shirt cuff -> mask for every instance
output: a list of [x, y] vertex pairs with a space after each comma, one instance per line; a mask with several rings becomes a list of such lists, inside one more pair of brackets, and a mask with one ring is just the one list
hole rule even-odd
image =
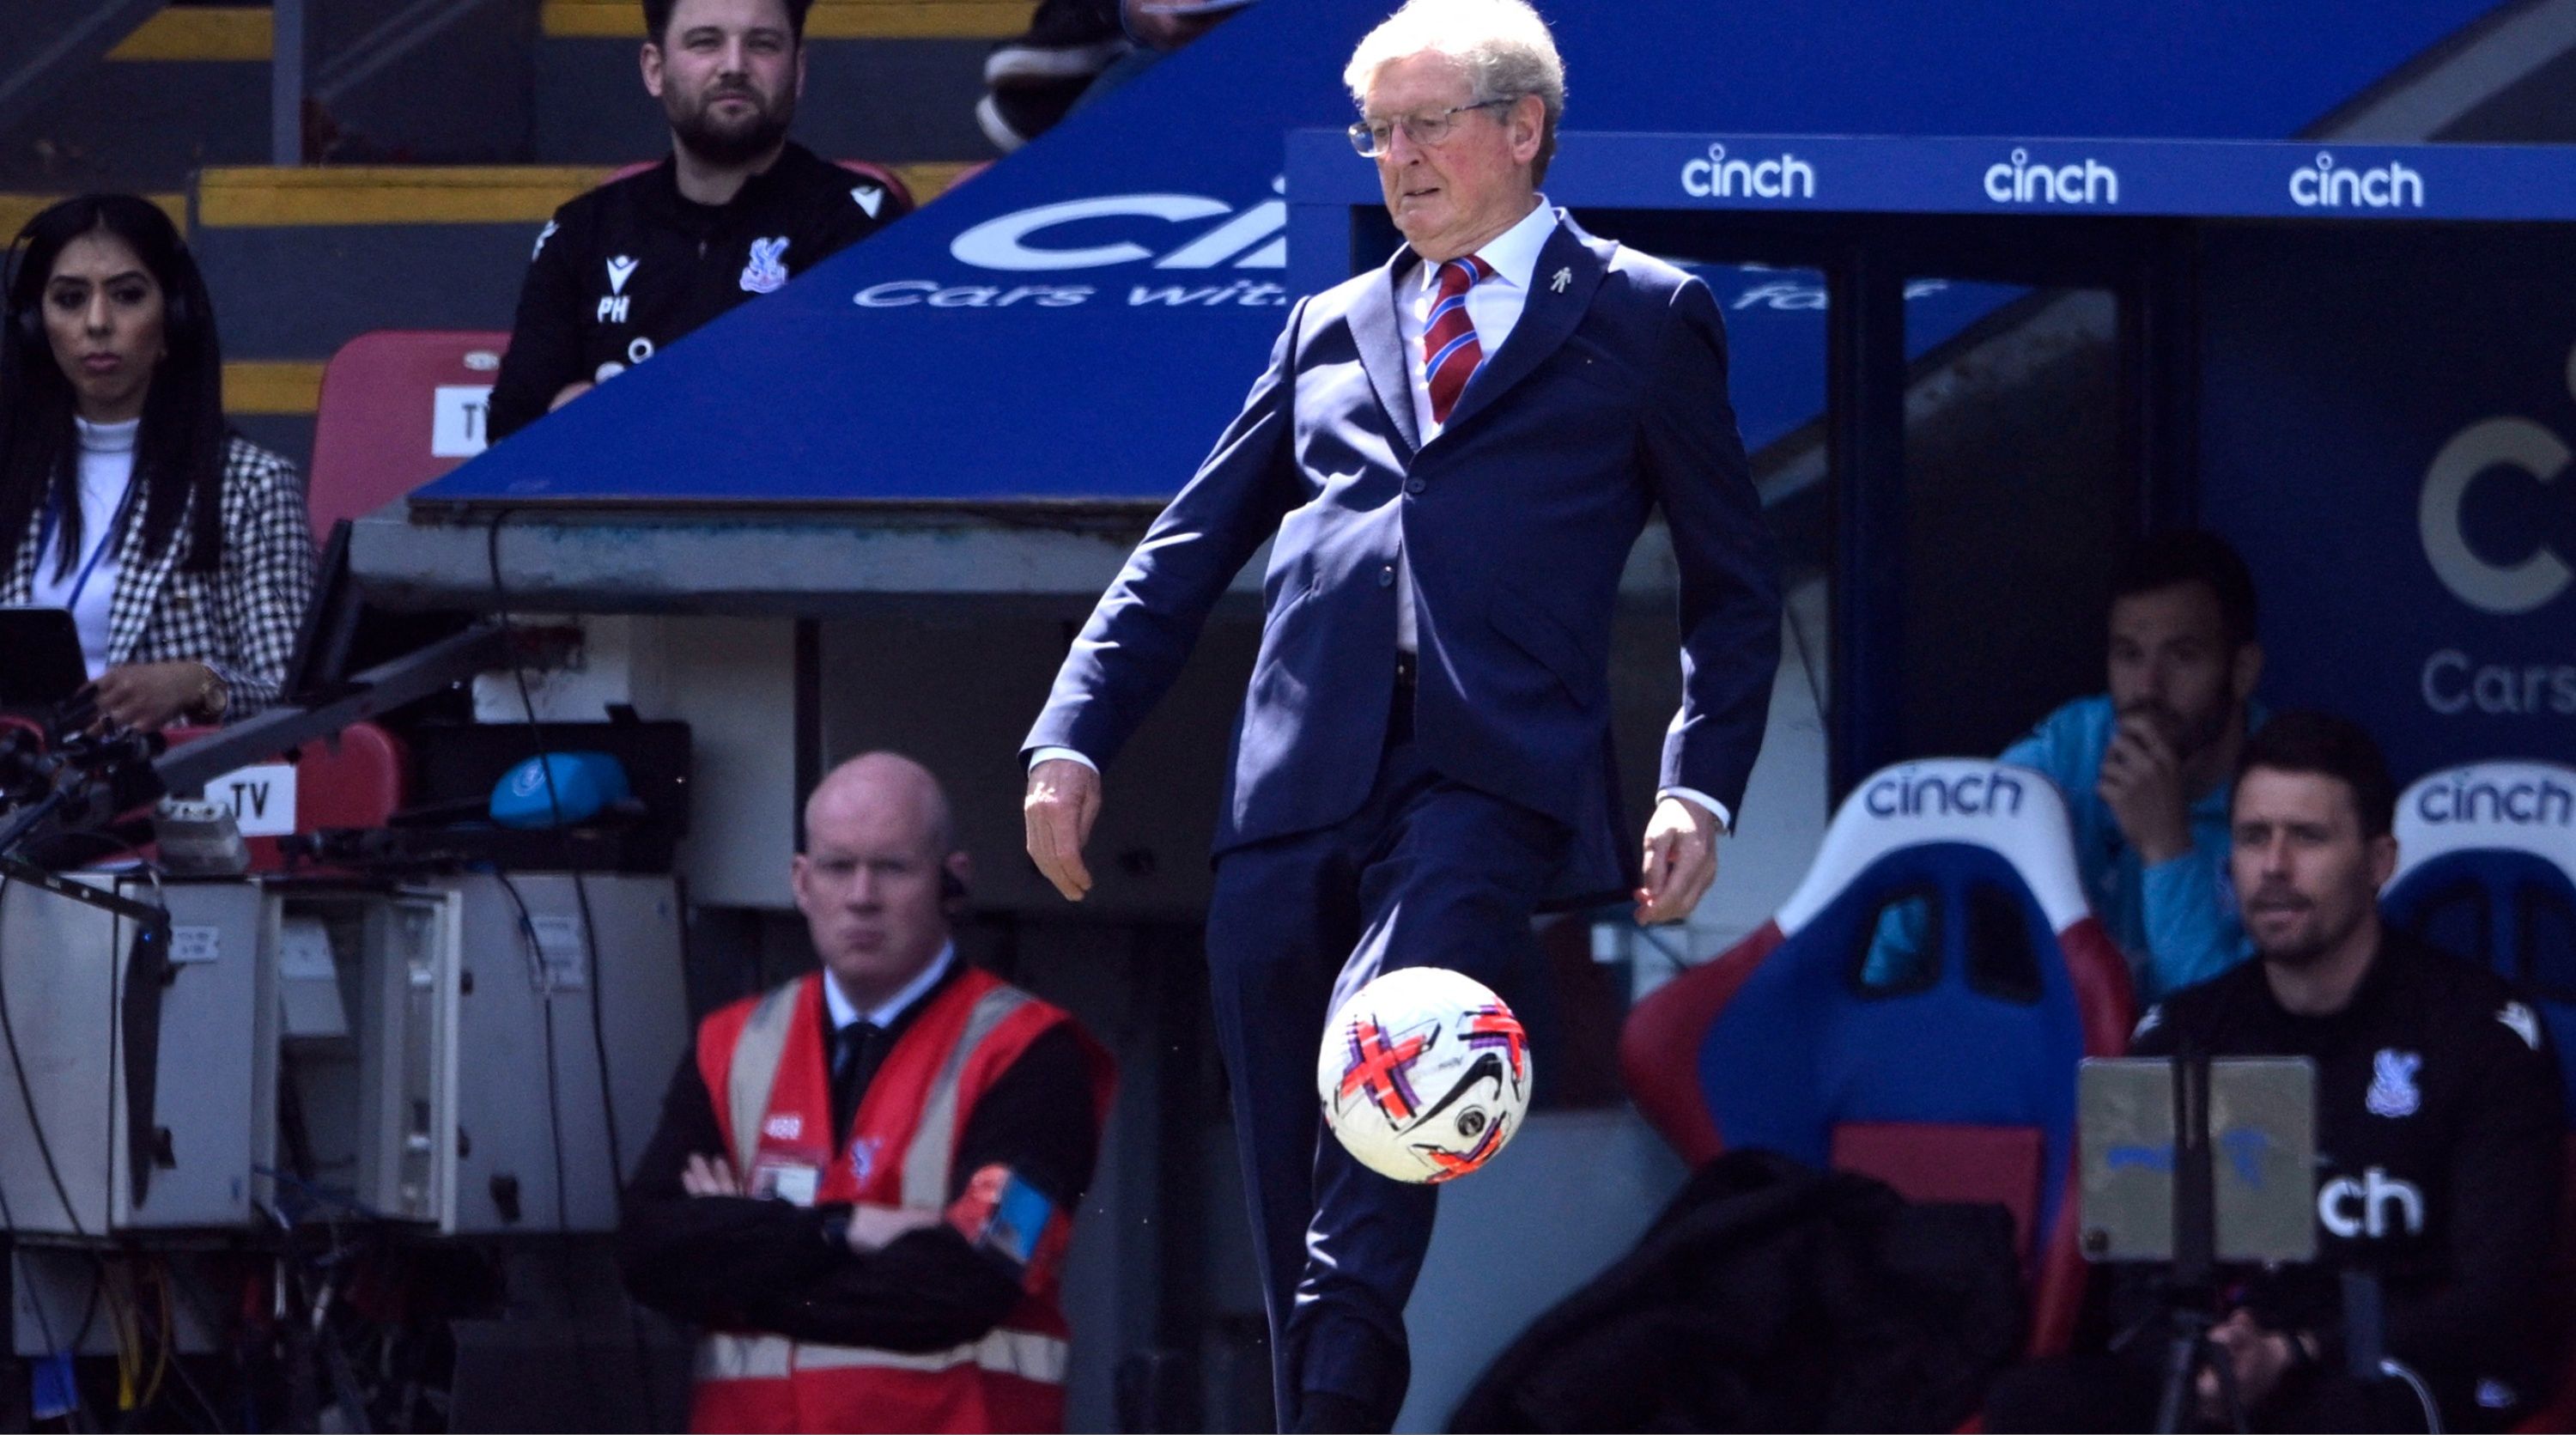
[[1702, 792], [1684, 787], [1672, 786], [1660, 789], [1657, 795], [1659, 801], [1665, 798], [1679, 798], [1698, 806], [1713, 816], [1721, 835], [1731, 835], [1732, 817], [1728, 806]]
[[1031, 756], [1028, 764], [1030, 769], [1044, 762], [1061, 759], [1071, 761], [1098, 772], [1098, 764], [1077, 750], [1060, 746], [1038, 748]]

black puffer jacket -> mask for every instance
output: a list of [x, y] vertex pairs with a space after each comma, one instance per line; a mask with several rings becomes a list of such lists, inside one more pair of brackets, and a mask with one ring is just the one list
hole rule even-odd
[[1816, 1171], [1772, 1152], [1724, 1154], [1695, 1173], [1632, 1253], [1542, 1317], [1494, 1363], [1452, 1416], [1459, 1431], [1929, 1431], [1950, 1429], [1975, 1410], [1990, 1378], [2022, 1351], [2025, 1312], [2009, 1217], [2000, 1206], [1912, 1205], [1866, 1176]]

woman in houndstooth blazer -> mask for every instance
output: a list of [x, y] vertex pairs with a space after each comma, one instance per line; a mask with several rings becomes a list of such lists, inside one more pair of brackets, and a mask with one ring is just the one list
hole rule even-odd
[[110, 723], [142, 729], [243, 717], [277, 700], [312, 588], [314, 560], [302, 480], [289, 462], [230, 431], [222, 413], [220, 352], [210, 301], [199, 270], [169, 218], [153, 203], [132, 195], [95, 195], [62, 202], [35, 216], [13, 243], [0, 336], [0, 555], [0, 605], [56, 605], [73, 611], [99, 712]]

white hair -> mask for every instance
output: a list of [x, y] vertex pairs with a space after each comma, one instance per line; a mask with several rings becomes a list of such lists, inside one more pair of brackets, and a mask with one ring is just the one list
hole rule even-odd
[[1344, 81], [1355, 102], [1365, 103], [1366, 91], [1386, 64], [1434, 52], [1456, 61], [1466, 72], [1476, 101], [1515, 100], [1527, 94], [1539, 97], [1544, 109], [1540, 147], [1533, 165], [1533, 181], [1542, 179], [1553, 156], [1565, 98], [1563, 64], [1546, 23], [1526, 0], [1410, 0], [1361, 39], [1344, 71]]

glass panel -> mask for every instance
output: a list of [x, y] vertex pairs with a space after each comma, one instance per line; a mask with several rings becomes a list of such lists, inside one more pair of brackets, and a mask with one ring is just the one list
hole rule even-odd
[[1866, 938], [1858, 950], [1854, 966], [1857, 987], [1863, 996], [1886, 997], [1923, 990], [1938, 980], [1941, 934], [1937, 894], [1928, 885], [1892, 892], [1860, 927]]
[[2137, 500], [2124, 460], [2117, 301], [2107, 289], [2032, 289], [1924, 278], [1909, 281], [1906, 314], [1909, 371], [1905, 426], [1906, 525], [1902, 745], [1912, 755], [1993, 754], [2069, 698], [2101, 690], [2109, 575], [2133, 528]]
[[2537, 994], [2556, 1002], [2576, 1001], [2576, 903], [2571, 903], [2565, 891], [2531, 883], [2524, 885], [2519, 896], [2521, 974], [2527, 985]]
[[1964, 958], [1966, 980], [1972, 989], [1993, 997], [2024, 1004], [2035, 1003], [2043, 992], [2038, 955], [2032, 944], [2029, 922], [2020, 896], [1994, 885], [1981, 883], [1970, 888], [1967, 895]]

